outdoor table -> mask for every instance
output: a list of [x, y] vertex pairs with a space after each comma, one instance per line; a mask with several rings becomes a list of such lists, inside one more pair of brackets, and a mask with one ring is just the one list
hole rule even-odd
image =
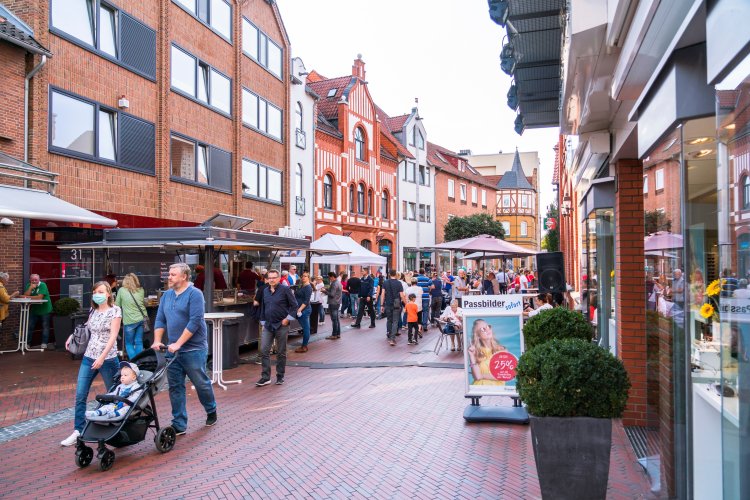
[[28, 337], [27, 339], [30, 310], [31, 305], [41, 304], [48, 301], [45, 299], [34, 299], [21, 297], [11, 299], [11, 303], [16, 303], [21, 305], [21, 310], [19, 326], [18, 343], [17, 348], [12, 350], [0, 351], [0, 354], [4, 353], [21, 351], [22, 355], [26, 353], [23, 351], [36, 351], [43, 352], [45, 349], [33, 349], [28, 347]]
[[223, 324], [224, 320], [241, 318], [245, 314], [234, 312], [211, 312], [205, 314], [204, 319], [211, 322], [213, 326], [213, 330], [212, 377], [211, 383], [216, 383], [225, 390], [228, 388], [225, 384], [238, 384], [242, 382], [241, 380], [235, 380], [231, 381], [223, 380]]

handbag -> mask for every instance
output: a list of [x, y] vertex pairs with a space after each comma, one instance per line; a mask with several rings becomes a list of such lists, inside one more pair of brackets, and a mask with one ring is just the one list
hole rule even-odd
[[143, 309], [141, 305], [134, 297], [131, 291], [128, 289], [130, 295], [136, 305], [143, 316], [142, 324], [144, 333], [148, 333], [151, 331], [150, 322], [147, 312]]
[[67, 343], [67, 350], [75, 356], [80, 356], [84, 354], [90, 339], [90, 330], [88, 326], [88, 323], [94, 310], [93, 307], [90, 311], [89, 316], [86, 322], [75, 327], [74, 331], [70, 336]]

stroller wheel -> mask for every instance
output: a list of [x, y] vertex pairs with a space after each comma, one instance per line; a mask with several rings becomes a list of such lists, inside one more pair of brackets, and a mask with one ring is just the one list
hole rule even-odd
[[75, 462], [77, 466], [83, 468], [89, 466], [93, 458], [93, 449], [84, 445], [83, 447], [77, 450], [75, 454]]
[[176, 441], [176, 433], [173, 427], [169, 426], [160, 429], [154, 438], [155, 446], [157, 450], [163, 453], [169, 452], [173, 447]]
[[107, 449], [102, 453], [99, 464], [102, 471], [106, 471], [110, 469], [113, 465], [115, 460], [115, 453], [111, 450]]

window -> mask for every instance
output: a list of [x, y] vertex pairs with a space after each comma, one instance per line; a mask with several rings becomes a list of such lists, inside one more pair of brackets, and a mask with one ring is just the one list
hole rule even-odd
[[486, 207], [487, 205], [487, 194], [486, 190], [482, 190], [481, 193], [481, 202], [483, 207]]
[[[282, 199], [282, 171], [248, 160], [243, 159], [242, 164], [242, 177], [243, 195], [273, 202], [281, 203]], [[299, 172], [301, 177], [301, 165]]]
[[478, 192], [476, 187], [472, 186], [471, 193], [471, 198], [472, 204], [476, 205], [478, 201]]
[[373, 216], [374, 208], [373, 210], [373, 205], [374, 197], [372, 189], [368, 189], [367, 210], [367, 215], [371, 217]]
[[430, 172], [429, 167], [424, 166], [420, 165], [419, 168], [419, 184], [422, 185], [429, 186], [430, 184]]
[[408, 205], [406, 201], [403, 201], [402, 204], [402, 217], [404, 220], [408, 220]]
[[527, 222], [523, 221], [520, 224], [520, 236], [524, 237], [528, 236], [528, 226]]
[[364, 133], [360, 127], [356, 127], [354, 131], [355, 153], [356, 159], [362, 161], [366, 161], [366, 155], [365, 144]]
[[365, 189], [364, 184], [360, 183], [357, 188], [357, 211], [360, 215], [365, 213]]
[[529, 195], [527, 195], [523, 194], [525, 195], [521, 195], [521, 204], [522, 208], [528, 208], [529, 204]]
[[405, 181], [415, 183], [416, 181], [416, 164], [412, 162], [408, 162], [406, 168], [406, 176]]
[[242, 44], [243, 52], [278, 77], [281, 78], [283, 74], [282, 69], [283, 65], [282, 48], [261, 31], [248, 20], [243, 17], [242, 22], [243, 31], [242, 38]]
[[466, 185], [464, 184], [460, 184], [460, 201], [465, 202], [466, 202], [467, 198]]
[[303, 198], [303, 168], [301, 164], [297, 164], [295, 171], [295, 196], [298, 198]]
[[510, 236], [510, 222], [504, 221], [506, 222], [501, 222], [503, 229], [504, 235], [506, 236]]
[[355, 187], [352, 183], [349, 187], [349, 210], [350, 214], [355, 212]]
[[643, 192], [646, 196], [648, 193], [648, 175], [644, 175], [643, 178]]
[[155, 132], [154, 125], [124, 113], [102, 106], [95, 102], [64, 93], [53, 89], [50, 93], [50, 103], [49, 122], [50, 138], [49, 147], [52, 152], [73, 156], [92, 161], [103, 162], [150, 173], [154, 173], [155, 149]]
[[199, 60], [176, 46], [172, 44], [171, 51], [172, 62], [171, 71], [171, 87], [226, 114], [231, 114], [231, 80], [207, 64]]
[[419, 220], [422, 222], [430, 222], [431, 215], [430, 217], [431, 208], [430, 205], [420, 204], [419, 205]]
[[224, 0], [174, 0], [181, 5], [195, 17], [213, 29], [226, 39], [231, 40], [231, 24], [232, 14], [230, 5]]
[[300, 131], [304, 130], [303, 129], [303, 110], [301, 102], [297, 102], [296, 105], [295, 112], [295, 116], [296, 120], [295, 121], [296, 129]]
[[381, 203], [381, 216], [383, 220], [388, 220], [389, 216], [389, 192], [384, 190], [382, 194]]
[[417, 204], [409, 202], [408, 205], [409, 219], [412, 220], [416, 220], [416, 205]]
[[250, 127], [270, 136], [279, 141], [283, 142], [281, 138], [282, 122], [282, 110], [264, 99], [246, 89], [243, 88], [242, 95], [242, 117], [243, 123]]
[[51, 31], [70, 41], [151, 79], [155, 79], [156, 69], [156, 32], [133, 17], [99, 0], [51, 0]]
[[425, 144], [424, 137], [421, 131], [415, 128], [416, 132], [415, 142], [417, 147], [422, 150], [424, 150]]
[[742, 209], [744, 210], [750, 208], [750, 175], [745, 175], [742, 180]]
[[431, 207], [432, 206], [428, 205], [426, 207], [426, 222], [428, 222], [428, 224], [431, 220]]
[[371, 241], [366, 239], [361, 241], [361, 246], [364, 248], [369, 251], [372, 247]]
[[324, 177], [323, 186], [323, 204], [325, 209], [333, 210], [333, 180], [330, 174], [326, 174]]
[[448, 197], [451, 198], [455, 198], [455, 184], [454, 180], [450, 179], [448, 179]]
[[231, 153], [183, 136], [173, 135], [171, 137], [170, 147], [171, 175], [174, 180], [180, 180], [212, 187], [224, 191], [231, 192]]
[[508, 194], [504, 194], [502, 197], [502, 206], [506, 208], [509, 207], [510, 207], [510, 195]]
[[656, 191], [663, 190], [664, 188], [664, 168], [655, 171], [655, 189]]

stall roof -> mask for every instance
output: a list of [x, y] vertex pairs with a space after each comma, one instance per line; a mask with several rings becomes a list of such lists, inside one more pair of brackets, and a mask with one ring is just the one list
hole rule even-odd
[[0, 217], [13, 217], [88, 224], [107, 226], [117, 226], [117, 221], [102, 216], [60, 199], [45, 191], [4, 185], [0, 185]]

